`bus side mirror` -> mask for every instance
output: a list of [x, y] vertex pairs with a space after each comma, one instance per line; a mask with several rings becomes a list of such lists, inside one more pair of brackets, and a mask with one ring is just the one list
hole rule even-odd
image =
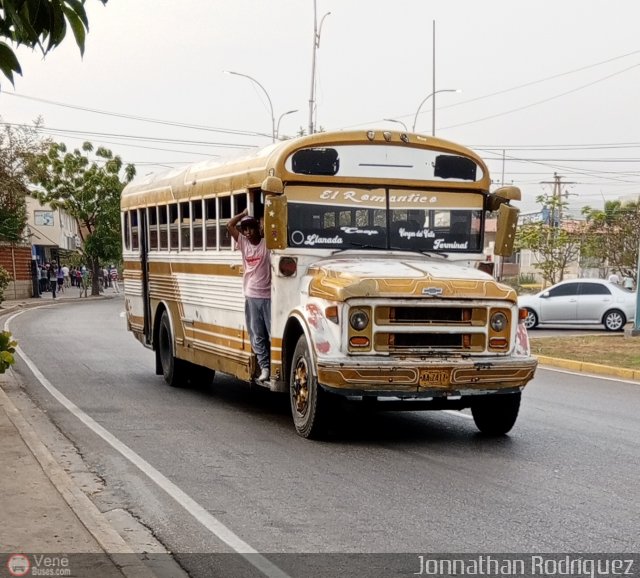
[[264, 224], [264, 233], [266, 245], [268, 249], [285, 249], [287, 246], [287, 198], [283, 195], [279, 195], [267, 194], [265, 201]]
[[264, 179], [261, 186], [261, 189], [264, 194], [282, 194], [284, 190], [284, 186], [282, 181], [280, 178], [273, 176], [269, 176]]
[[496, 237], [494, 251], [494, 255], [509, 256], [513, 253], [513, 248], [515, 239], [519, 209], [506, 204], [501, 204], [498, 211]]
[[511, 201], [521, 201], [521, 190], [515, 186], [505, 186], [499, 188], [487, 197], [485, 209], [492, 212], [499, 209], [499, 208], [503, 203], [507, 203]]

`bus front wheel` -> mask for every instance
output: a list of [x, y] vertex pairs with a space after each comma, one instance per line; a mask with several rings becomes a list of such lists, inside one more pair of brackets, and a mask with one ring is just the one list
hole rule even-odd
[[503, 435], [510, 431], [514, 425], [518, 416], [521, 398], [521, 392], [506, 394], [496, 394], [481, 396], [475, 401], [471, 407], [472, 416], [477, 427], [482, 433], [491, 436], [496, 436]]
[[304, 438], [313, 439], [323, 438], [326, 434], [330, 402], [329, 395], [318, 384], [312, 370], [312, 360], [307, 341], [304, 335], [299, 338], [295, 348], [290, 371], [290, 396], [292, 416], [297, 433]]
[[173, 387], [179, 387], [185, 384], [185, 362], [175, 357], [173, 337], [168, 313], [164, 311], [161, 317], [159, 329], [158, 344], [159, 355], [163, 376], [166, 383]]

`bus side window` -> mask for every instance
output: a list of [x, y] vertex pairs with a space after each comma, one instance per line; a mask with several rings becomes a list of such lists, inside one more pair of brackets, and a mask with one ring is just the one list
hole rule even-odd
[[150, 207], [146, 210], [148, 211], [149, 237], [148, 247], [150, 251], [157, 250], [158, 248], [158, 207]]
[[169, 250], [177, 250], [179, 246], [178, 243], [178, 208], [177, 203], [173, 203], [168, 205], [169, 213], [169, 230], [170, 234], [169, 239]]
[[219, 197], [219, 209], [218, 224], [220, 243], [220, 248], [231, 249], [231, 236], [227, 228], [227, 222], [232, 218], [231, 209], [231, 197]]
[[215, 250], [217, 247], [217, 221], [216, 198], [205, 199], [205, 233], [206, 243], [205, 248]]
[[160, 236], [160, 250], [168, 250], [168, 207], [165, 205], [158, 207], [159, 232]]
[[190, 203], [186, 201], [179, 204], [179, 218], [180, 240], [180, 248], [184, 251], [191, 251], [191, 224]]
[[130, 233], [130, 223], [129, 225], [130, 217], [130, 211], [126, 211], [123, 216], [123, 236], [124, 246], [127, 251], [131, 248]]
[[138, 215], [138, 211], [134, 209], [131, 213], [131, 222], [132, 244], [132, 250], [139, 250], [139, 236]]
[[204, 224], [203, 217], [203, 200], [196, 200], [191, 203], [191, 207], [193, 222], [193, 250], [201, 250], [204, 248], [203, 243], [203, 228]]

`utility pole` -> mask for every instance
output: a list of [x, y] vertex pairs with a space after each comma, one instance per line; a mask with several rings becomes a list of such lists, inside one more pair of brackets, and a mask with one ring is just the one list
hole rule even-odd
[[308, 127], [309, 135], [314, 134], [315, 130], [314, 126], [315, 100], [316, 72], [316, 59], [317, 51], [320, 45], [320, 39], [322, 27], [325, 18], [332, 13], [328, 12], [322, 16], [318, 27], [316, 0], [314, 0], [313, 6], [314, 12], [313, 48], [312, 57], [311, 82], [311, 87], [309, 103], [309, 116]]
[[433, 96], [432, 103], [432, 136], [435, 136], [435, 122], [436, 100], [436, 56], [435, 52], [436, 48], [436, 40], [435, 36], [436, 30], [436, 23], [433, 19], [432, 30], [432, 60], [433, 58], [432, 67], [432, 92]]
[[[554, 173], [554, 181], [543, 181], [539, 184], [552, 184], [553, 186], [550, 219], [550, 225], [553, 227], [560, 227], [563, 219], [562, 194], [563, 186], [571, 184], [577, 184], [574, 182], [562, 182], [562, 177], [555, 172]], [[556, 207], [557, 209], [557, 222], [556, 219]]]

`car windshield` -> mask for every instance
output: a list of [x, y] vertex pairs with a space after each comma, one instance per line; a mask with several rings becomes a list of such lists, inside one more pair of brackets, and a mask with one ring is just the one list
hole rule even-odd
[[[295, 194], [288, 204], [288, 228], [289, 246], [302, 248], [369, 249], [394, 249], [424, 252], [478, 252], [482, 251], [483, 213], [480, 207], [482, 200], [480, 195], [446, 193], [437, 195], [433, 193], [383, 190], [365, 192], [350, 190], [324, 191], [327, 197], [325, 204], [296, 201]], [[475, 209], [461, 206], [471, 200]]]

